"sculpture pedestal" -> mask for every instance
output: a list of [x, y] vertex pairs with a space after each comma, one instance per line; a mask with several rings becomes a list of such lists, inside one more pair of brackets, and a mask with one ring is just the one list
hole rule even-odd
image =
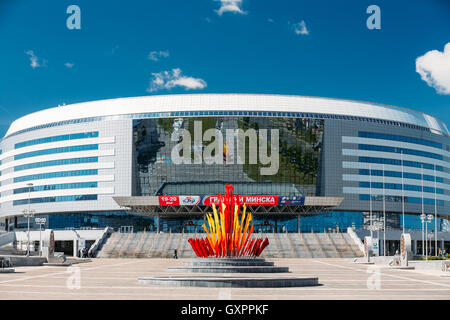
[[[141, 283], [151, 285], [178, 286], [211, 287], [227, 287], [250, 288], [300, 287], [305, 286], [313, 286], [318, 285], [318, 277], [267, 276], [262, 274], [285, 273], [289, 273], [289, 267], [276, 267], [273, 263], [260, 258], [196, 258], [191, 261], [184, 263], [183, 267], [169, 267], [168, 271], [172, 272], [195, 273], [216, 273], [216, 275], [176, 276], [146, 277], [142, 277], [137, 280]], [[262, 275], [259, 276], [224, 276], [223, 273], [258, 273]]]

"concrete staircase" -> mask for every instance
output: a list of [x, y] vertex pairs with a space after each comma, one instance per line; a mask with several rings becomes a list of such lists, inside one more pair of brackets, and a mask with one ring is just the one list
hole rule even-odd
[[15, 241], [15, 233], [13, 232], [2, 232], [0, 235], [0, 247], [7, 245]]
[[[263, 251], [262, 258], [351, 258], [364, 256], [359, 246], [349, 234], [345, 233], [261, 233], [253, 236], [268, 238], [269, 242], [269, 246]], [[160, 233], [160, 234], [149, 232], [127, 233], [121, 233], [115, 232], [110, 236], [102, 247], [97, 257], [102, 258], [172, 258], [175, 249], [177, 248], [178, 258], [193, 258], [195, 255], [188, 241], [189, 238], [204, 237], [204, 234], [181, 233]]]

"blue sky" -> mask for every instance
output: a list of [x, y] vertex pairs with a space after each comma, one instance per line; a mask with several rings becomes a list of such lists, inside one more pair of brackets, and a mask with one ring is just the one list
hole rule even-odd
[[[111, 1], [99, 0], [0, 0], [0, 37], [2, 45], [0, 52], [0, 135], [5, 133], [11, 121], [28, 113], [49, 107], [85, 101], [121, 97], [163, 94], [194, 93], [259, 93], [292, 94], [343, 98], [378, 102], [412, 108], [437, 116], [450, 126], [450, 87], [446, 70], [450, 70], [450, 44], [446, 57], [442, 53], [446, 44], [450, 42], [450, 1], [446, 0], [349, 0], [343, 1], [241, 0], [146, 0]], [[368, 5], [378, 5], [381, 10], [381, 30], [369, 30], [366, 25]], [[68, 5], [78, 5], [81, 10], [81, 30], [69, 30], [66, 25]], [[441, 52], [427, 55], [421, 63], [424, 80], [416, 70], [416, 59], [433, 50]]]

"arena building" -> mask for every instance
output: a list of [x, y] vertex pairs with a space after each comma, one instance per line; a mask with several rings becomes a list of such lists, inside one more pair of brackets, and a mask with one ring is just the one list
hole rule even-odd
[[8, 230], [26, 228], [27, 222], [22, 213], [30, 208], [47, 218], [46, 227], [54, 229], [75, 228], [132, 227], [136, 230], [156, 230], [189, 233], [201, 225], [204, 213], [214, 196], [223, 191], [225, 184], [233, 184], [235, 193], [246, 197], [255, 216], [255, 228], [277, 232], [316, 232], [344, 230], [348, 227], [363, 231], [372, 222], [385, 218], [387, 229], [421, 230], [422, 225], [419, 216], [422, 212], [439, 216], [427, 228], [445, 233], [449, 231], [448, 214], [450, 206], [450, 142], [448, 129], [442, 121], [429, 115], [409, 109], [374, 103], [317, 97], [249, 94], [180, 94], [103, 100], [60, 106], [32, 113], [13, 122], [0, 144], [0, 206], [0, 218], [4, 228]]

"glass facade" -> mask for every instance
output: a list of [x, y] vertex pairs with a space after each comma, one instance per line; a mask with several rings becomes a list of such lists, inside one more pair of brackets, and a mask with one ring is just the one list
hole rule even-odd
[[[157, 218], [140, 216], [126, 211], [95, 211], [93, 212], [76, 212], [58, 213], [41, 216], [47, 218], [45, 228], [56, 229], [103, 228], [108, 225], [116, 230], [123, 226], [133, 226], [134, 231], [146, 231], [155, 232], [157, 228]], [[300, 217], [300, 231], [306, 233], [313, 232], [317, 233], [324, 232], [345, 232], [347, 228], [362, 229], [370, 225], [370, 216], [368, 212], [341, 212], [334, 211], [317, 215]], [[298, 229], [297, 217], [269, 216], [265, 217], [254, 216], [254, 232], [288, 232], [295, 233]], [[165, 232], [204, 233], [202, 226], [204, 219], [199, 216], [191, 216], [187, 217], [171, 218], [160, 217], [160, 231]], [[386, 224], [387, 230], [401, 230], [403, 221], [403, 216], [398, 214], [386, 213]], [[421, 230], [422, 225], [419, 216], [415, 215], [405, 214], [405, 230]], [[449, 232], [449, 220], [438, 218], [437, 225], [438, 231]], [[372, 211], [372, 220], [383, 222], [383, 212]], [[19, 216], [17, 228], [27, 229], [27, 219]], [[35, 230], [40, 227], [34, 223], [34, 219], [30, 219], [30, 228]], [[434, 221], [428, 225], [429, 232], [434, 231]]]
[[[133, 121], [135, 195], [140, 196], [162, 194], [181, 194], [185, 195], [196, 194], [194, 188], [186, 188], [187, 185], [203, 184], [202, 193], [208, 195], [217, 194], [216, 184], [232, 183], [237, 185], [234, 192], [242, 194], [291, 195], [306, 195], [310, 196], [319, 194], [320, 185], [318, 181], [322, 148], [323, 120], [302, 118], [277, 118], [235, 117], [219, 117], [191, 118], [142, 119]], [[184, 158], [183, 163], [178, 163], [173, 157], [179, 154]], [[174, 154], [174, 150], [186, 144], [186, 149]], [[241, 131], [244, 138], [240, 143], [236, 138]], [[264, 174], [264, 167], [273, 169], [270, 174]], [[214, 162], [208, 163], [208, 154], [212, 155]], [[207, 139], [208, 134], [212, 130], [214, 138]]]

